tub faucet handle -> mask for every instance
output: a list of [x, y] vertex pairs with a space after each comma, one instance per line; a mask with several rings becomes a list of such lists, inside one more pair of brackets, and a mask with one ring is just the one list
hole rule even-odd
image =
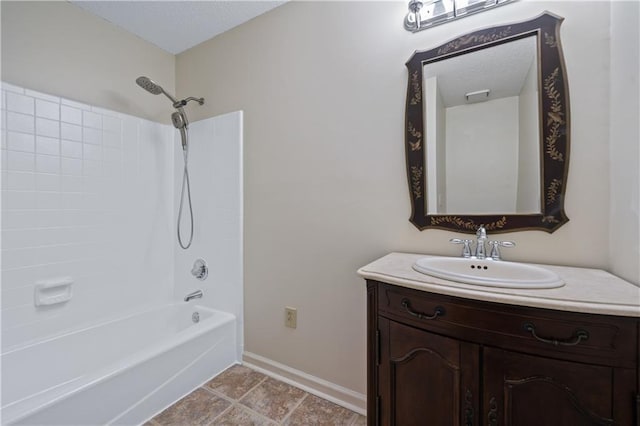
[[191, 273], [194, 277], [200, 280], [203, 280], [207, 278], [208, 274], [208, 268], [206, 262], [202, 259], [197, 259], [194, 264], [192, 268]]

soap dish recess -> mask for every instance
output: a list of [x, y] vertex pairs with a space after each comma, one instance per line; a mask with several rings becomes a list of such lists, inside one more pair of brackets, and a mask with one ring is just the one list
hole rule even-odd
[[72, 297], [72, 289], [73, 279], [70, 277], [63, 277], [59, 278], [46, 280], [36, 282], [34, 292], [34, 303], [36, 307], [60, 304], [69, 301]]

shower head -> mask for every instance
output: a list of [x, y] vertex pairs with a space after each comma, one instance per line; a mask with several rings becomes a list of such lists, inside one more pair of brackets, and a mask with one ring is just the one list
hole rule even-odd
[[166, 92], [161, 86], [157, 84], [152, 80], [145, 76], [141, 76], [136, 79], [136, 83], [142, 88], [152, 94], [157, 95], [162, 93], [169, 98], [172, 102], [174, 108], [178, 109], [182, 107], [186, 106], [189, 101], [195, 101], [202, 105], [204, 104], [204, 98], [200, 98], [190, 97], [180, 100], [178, 100]]
[[141, 87], [146, 90], [150, 93], [156, 95], [161, 94], [163, 91], [162, 87], [158, 85], [146, 76], [141, 76], [136, 79], [136, 83]]
[[171, 100], [175, 108], [179, 101], [165, 91], [161, 86], [157, 84], [152, 80], [145, 76], [141, 76], [136, 79], [136, 83], [142, 88], [152, 94], [157, 95], [162, 93]]

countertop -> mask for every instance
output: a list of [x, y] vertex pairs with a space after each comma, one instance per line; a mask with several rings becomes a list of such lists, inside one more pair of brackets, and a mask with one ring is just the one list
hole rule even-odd
[[640, 288], [603, 270], [549, 265], [537, 265], [555, 272], [566, 282], [563, 287], [551, 289], [520, 289], [488, 287], [454, 282], [429, 276], [415, 271], [412, 266], [416, 260], [425, 257], [436, 257], [422, 254], [391, 253], [359, 269], [358, 273], [361, 277], [409, 288], [435, 293], [477, 300], [566, 311], [632, 317], [640, 317]]

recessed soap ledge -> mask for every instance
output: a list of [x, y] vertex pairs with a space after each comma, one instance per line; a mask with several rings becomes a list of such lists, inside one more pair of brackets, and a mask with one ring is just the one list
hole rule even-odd
[[565, 283], [563, 287], [547, 289], [528, 289], [491, 287], [460, 283], [430, 276], [414, 270], [413, 266], [417, 260], [427, 257], [439, 257], [422, 254], [391, 253], [357, 270], [358, 274], [364, 278], [429, 292], [478, 300], [565, 311], [633, 317], [640, 317], [640, 288], [603, 270], [549, 265], [534, 265], [557, 273]]

